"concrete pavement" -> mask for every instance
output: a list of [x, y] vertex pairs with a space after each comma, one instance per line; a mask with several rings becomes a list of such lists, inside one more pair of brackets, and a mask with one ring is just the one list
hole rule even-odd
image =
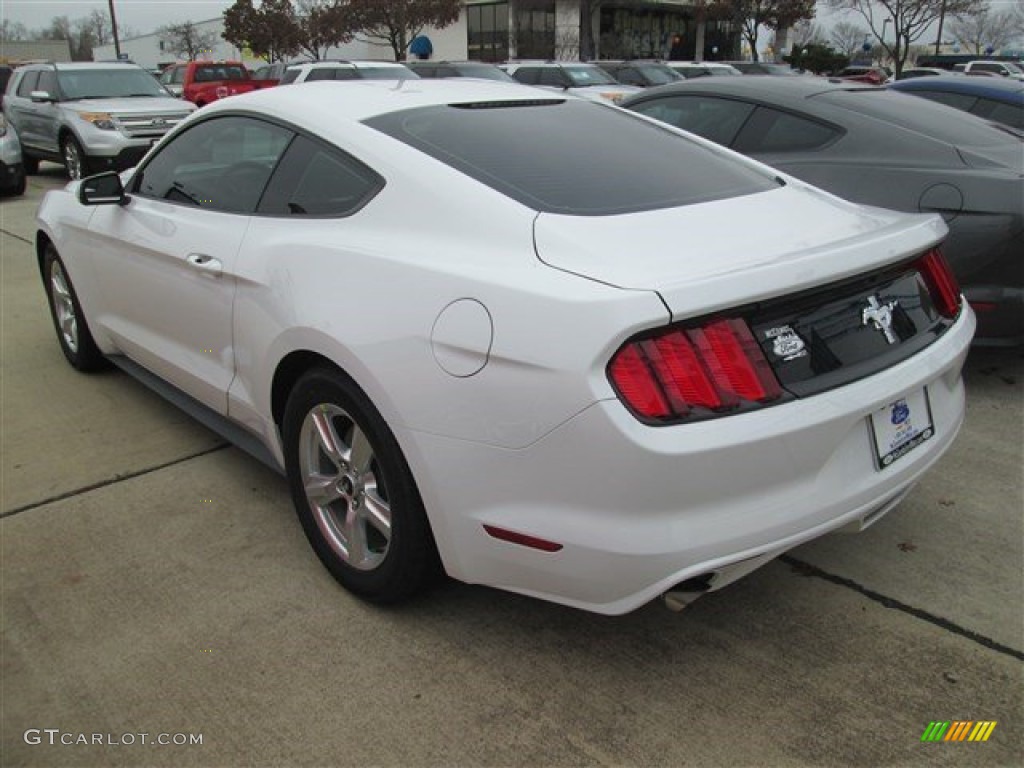
[[[53, 335], [31, 245], [32, 215], [41, 191], [62, 181], [53, 169], [34, 179], [27, 200], [0, 200], [0, 437], [1, 765], [425, 765], [1017, 765], [1024, 755], [1022, 730], [1024, 437], [1024, 360], [1019, 352], [973, 352], [968, 362], [969, 416], [958, 443], [902, 506], [864, 534], [815, 541], [675, 616], [656, 603], [620, 619], [595, 616], [497, 591], [449, 583], [414, 604], [383, 610], [358, 601], [333, 583], [305, 543], [282, 479], [201, 428], [119, 372], [83, 377], [65, 363]], [[932, 720], [994, 720], [999, 723], [985, 744], [920, 743], [921, 733]], [[162, 734], [202, 738], [202, 744], [152, 744]], [[62, 745], [97, 734], [110, 743]]]

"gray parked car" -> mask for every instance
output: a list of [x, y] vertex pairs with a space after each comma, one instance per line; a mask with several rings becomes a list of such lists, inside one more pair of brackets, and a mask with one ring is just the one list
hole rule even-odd
[[978, 316], [978, 340], [986, 344], [1020, 344], [1024, 339], [1024, 145], [1018, 137], [974, 116], [946, 106], [871, 86], [833, 83], [816, 78], [702, 78], [649, 90], [625, 101], [622, 106], [699, 135], [760, 160], [798, 178], [856, 202], [905, 211], [937, 212], [943, 216], [951, 232], [943, 248]]
[[21, 142], [24, 170], [29, 174], [37, 172], [40, 159], [63, 162], [70, 177], [76, 179], [104, 170], [121, 170], [134, 166], [158, 140], [197, 107], [172, 97], [145, 69], [130, 63], [89, 63], [44, 63], [19, 67], [10, 80], [3, 101], [3, 112], [8, 122], [15, 127]]
[[10, 194], [19, 195], [24, 194], [26, 187], [26, 179], [21, 158], [21, 147], [16, 132], [13, 127], [8, 125], [4, 117], [0, 113], [0, 194]]

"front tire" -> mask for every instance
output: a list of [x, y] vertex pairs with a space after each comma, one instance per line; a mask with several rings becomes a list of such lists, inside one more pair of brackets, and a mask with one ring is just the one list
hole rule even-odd
[[38, 173], [39, 169], [39, 159], [35, 157], [27, 155], [23, 149], [22, 156], [22, 163], [25, 175], [34, 175]]
[[283, 427], [284, 449], [288, 479], [294, 505], [309, 542], [323, 564], [342, 585], [357, 595], [374, 602], [389, 603], [408, 598], [428, 586], [439, 571], [439, 557], [414, 479], [394, 435], [367, 397], [350, 379], [334, 369], [319, 368], [309, 371], [297, 381], [286, 405]]
[[62, 351], [70, 364], [79, 371], [90, 372], [104, 369], [108, 363], [93, 340], [74, 289], [63, 263], [52, 245], [47, 245], [44, 257], [44, 268], [43, 272], [51, 315]]
[[86, 177], [90, 175], [89, 164], [87, 156], [79, 143], [73, 136], [66, 136], [62, 142], [61, 147], [61, 152], [67, 174], [71, 180], [78, 180]]

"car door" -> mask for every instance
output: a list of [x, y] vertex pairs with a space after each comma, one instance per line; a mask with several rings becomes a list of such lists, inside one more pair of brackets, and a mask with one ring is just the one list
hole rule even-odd
[[97, 321], [129, 357], [217, 412], [226, 413], [226, 395], [235, 371], [232, 337], [232, 314], [241, 243], [271, 174], [294, 134], [289, 130], [253, 117], [226, 116], [201, 121], [166, 143], [133, 177], [128, 189], [130, 199], [124, 205], [98, 207], [89, 224], [89, 251], [103, 299]]
[[39, 74], [38, 70], [30, 70], [23, 74], [17, 84], [15, 92], [7, 96], [6, 112], [7, 117], [14, 126], [21, 142], [25, 146], [41, 148], [38, 125], [36, 119], [37, 105], [32, 101], [30, 96], [31, 92], [37, 89]]

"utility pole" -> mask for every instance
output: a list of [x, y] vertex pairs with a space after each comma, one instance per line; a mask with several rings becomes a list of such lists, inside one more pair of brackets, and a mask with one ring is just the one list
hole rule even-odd
[[114, 4], [114, 0], [108, 0], [110, 14], [111, 20], [113, 41], [115, 49], [115, 57], [119, 60], [121, 55]]
[[946, 0], [942, 0], [939, 19], [938, 32], [935, 44], [935, 55], [939, 55], [940, 51], [945, 12], [946, 12]]

